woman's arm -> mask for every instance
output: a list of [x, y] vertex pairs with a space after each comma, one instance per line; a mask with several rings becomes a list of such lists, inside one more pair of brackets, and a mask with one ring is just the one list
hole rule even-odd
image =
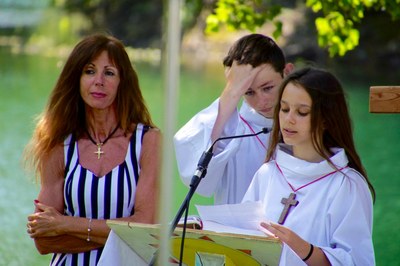
[[109, 233], [109, 229], [104, 221], [98, 220], [93, 220], [91, 224], [92, 232], [96, 231], [97, 235], [90, 235], [90, 241], [87, 241], [88, 233], [89, 219], [85, 218], [72, 217], [64, 215], [64, 199], [63, 195], [64, 179], [64, 159], [63, 146], [61, 145], [53, 149], [47, 157], [43, 161], [43, 171], [41, 177], [40, 191], [37, 200], [35, 200], [35, 212], [28, 216], [28, 221], [27, 225], [31, 238], [33, 238], [38, 251], [42, 254], [62, 252], [80, 252], [90, 250], [104, 245], [106, 239]]
[[[28, 216], [28, 222], [27, 226], [31, 228], [30, 236], [34, 239], [38, 251], [42, 254], [63, 252], [64, 253], [82, 252], [94, 249], [104, 245], [111, 229], [107, 225], [105, 220], [101, 220], [67, 216], [63, 215], [64, 207], [63, 187], [64, 185], [64, 170], [63, 147], [61, 146], [55, 149], [47, 159], [45, 164], [41, 182], [41, 188], [35, 207], [35, 213]], [[161, 146], [161, 135], [159, 129], [152, 129], [144, 135], [142, 151], [140, 159], [141, 169], [135, 200], [135, 214], [129, 217], [115, 219], [120, 220], [147, 223], [153, 223], [156, 221], [157, 187], [158, 178], [160, 170]], [[88, 232], [89, 226], [91, 231]]]

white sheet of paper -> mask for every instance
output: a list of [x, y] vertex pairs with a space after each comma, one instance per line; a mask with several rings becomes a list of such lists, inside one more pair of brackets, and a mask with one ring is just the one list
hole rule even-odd
[[236, 227], [229, 226], [218, 223], [211, 221], [205, 221], [205, 223], [203, 223], [203, 230], [211, 231], [221, 233], [229, 233], [245, 235], [262, 236], [266, 236], [266, 234], [261, 231], [257, 230], [244, 229]]
[[[266, 222], [265, 213], [261, 202], [243, 202], [245, 203], [234, 204], [212, 205], [196, 205], [197, 210], [203, 222], [203, 229], [218, 232], [223, 232], [256, 235], [266, 235], [260, 231], [260, 224], [262, 221]], [[262, 229], [265, 233], [270, 234], [266, 229]]]

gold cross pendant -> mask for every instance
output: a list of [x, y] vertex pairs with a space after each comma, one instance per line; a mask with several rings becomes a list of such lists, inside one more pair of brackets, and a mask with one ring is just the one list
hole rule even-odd
[[97, 151], [96, 151], [93, 153], [97, 154], [98, 159], [102, 158], [101, 157], [101, 154], [105, 154], [104, 153], [101, 149], [101, 145], [102, 147], [103, 143], [99, 143], [95, 145], [97, 145]]

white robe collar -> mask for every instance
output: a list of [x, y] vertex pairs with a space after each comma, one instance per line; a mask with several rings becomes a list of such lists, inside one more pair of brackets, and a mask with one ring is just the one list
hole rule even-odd
[[265, 117], [257, 112], [256, 110], [249, 106], [245, 100], [244, 99], [240, 109], [240, 114], [245, 120], [251, 124], [255, 124], [261, 127], [261, 128], [266, 127], [270, 129], [272, 128], [273, 123], [273, 119], [270, 119]]
[[[305, 182], [309, 182], [319, 178], [332, 172], [337, 171], [325, 160], [318, 163], [314, 163], [299, 159], [295, 157], [290, 154], [290, 146], [283, 144], [279, 144], [276, 153], [275, 161], [283, 173], [286, 180], [296, 187], [299, 186], [304, 185]], [[335, 154], [329, 159], [335, 164], [338, 169], [340, 169], [347, 166], [348, 162], [347, 156], [342, 148], [333, 148], [331, 151]]]

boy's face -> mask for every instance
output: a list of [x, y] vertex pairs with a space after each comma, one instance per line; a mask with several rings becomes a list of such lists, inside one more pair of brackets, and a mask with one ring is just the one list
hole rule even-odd
[[250, 87], [245, 94], [244, 97], [247, 103], [259, 113], [268, 118], [272, 118], [277, 101], [279, 86], [283, 79], [280, 73], [276, 72], [273, 67], [268, 64], [265, 65], [267, 66], [258, 73]]

